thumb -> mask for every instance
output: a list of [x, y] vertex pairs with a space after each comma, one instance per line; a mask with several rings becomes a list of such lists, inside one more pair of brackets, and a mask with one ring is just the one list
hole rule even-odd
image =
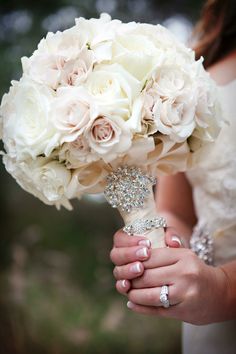
[[174, 248], [179, 248], [184, 247], [181, 239], [178, 235], [175, 229], [170, 227], [169, 226], [166, 230], [165, 237], [165, 241], [167, 246]]

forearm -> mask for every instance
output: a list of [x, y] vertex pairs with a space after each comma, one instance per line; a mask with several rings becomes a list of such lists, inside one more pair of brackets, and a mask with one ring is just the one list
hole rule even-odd
[[167, 220], [168, 226], [175, 228], [178, 235], [186, 240], [186, 244], [188, 245], [190, 237], [192, 233], [192, 227], [197, 223], [192, 197], [192, 192], [191, 187], [183, 173], [180, 173], [173, 176], [158, 177], [158, 183], [156, 191], [156, 205], [158, 214], [164, 216]]

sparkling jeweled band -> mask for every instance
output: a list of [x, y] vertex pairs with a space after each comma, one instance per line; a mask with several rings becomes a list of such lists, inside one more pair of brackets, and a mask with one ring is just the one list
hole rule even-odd
[[168, 227], [167, 226], [166, 220], [162, 217], [154, 217], [156, 218], [146, 219], [138, 219], [136, 220], [131, 224], [126, 225], [123, 229], [123, 231], [127, 233], [129, 235], [133, 235], [135, 234], [140, 235], [144, 234], [149, 231], [153, 229]]

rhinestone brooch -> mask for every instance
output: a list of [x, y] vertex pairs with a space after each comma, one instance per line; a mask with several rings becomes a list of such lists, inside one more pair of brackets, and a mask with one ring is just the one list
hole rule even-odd
[[122, 166], [107, 176], [107, 185], [105, 188], [104, 193], [105, 197], [110, 205], [114, 208], [118, 208], [123, 211], [129, 213], [133, 209], [142, 208], [144, 203], [145, 198], [150, 194], [150, 187], [156, 184], [156, 179], [144, 174], [141, 169], [136, 167]]

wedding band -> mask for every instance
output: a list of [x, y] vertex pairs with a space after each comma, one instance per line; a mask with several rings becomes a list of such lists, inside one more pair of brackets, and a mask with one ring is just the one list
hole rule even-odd
[[166, 308], [168, 308], [170, 305], [168, 296], [169, 294], [169, 289], [167, 285], [163, 285], [161, 288], [160, 297], [160, 302], [161, 302], [163, 307]]

